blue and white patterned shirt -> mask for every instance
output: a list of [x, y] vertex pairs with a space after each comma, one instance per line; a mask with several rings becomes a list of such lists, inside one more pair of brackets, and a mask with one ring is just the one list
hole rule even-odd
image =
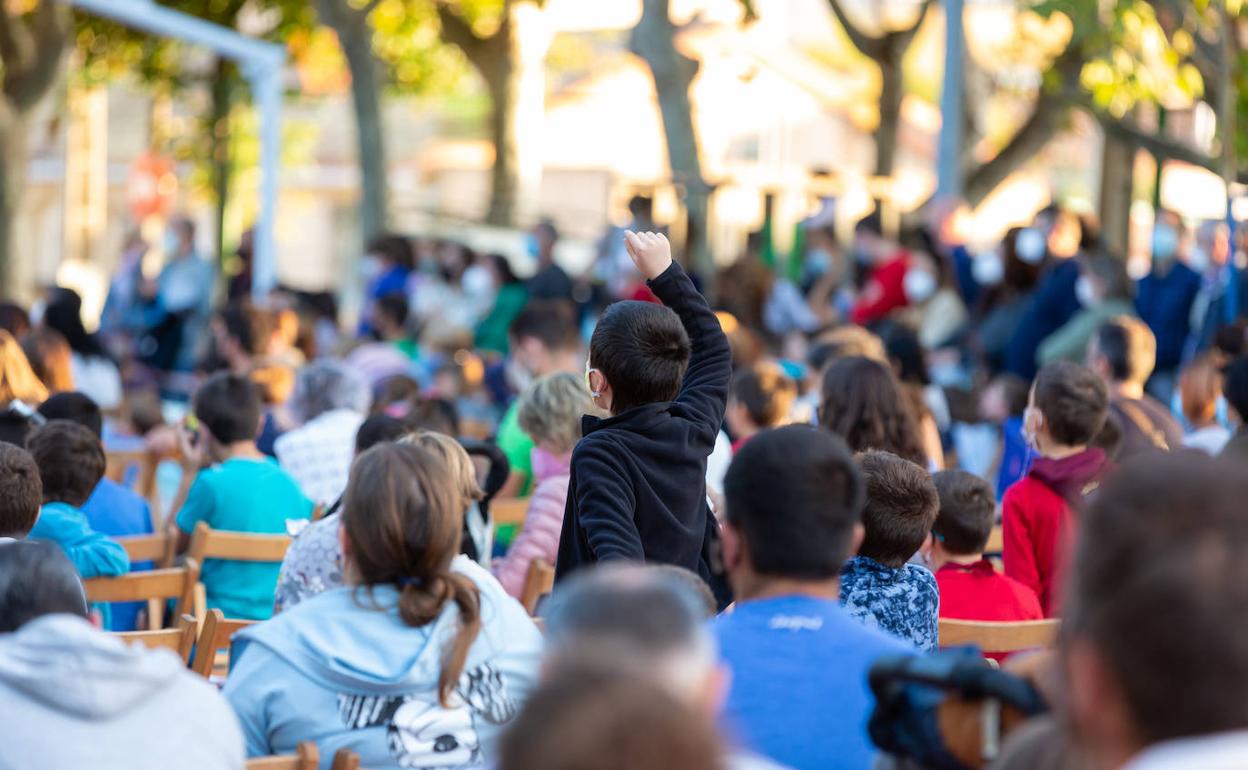
[[889, 567], [868, 557], [856, 556], [851, 558], [842, 571], [840, 600], [850, 615], [869, 627], [877, 628], [906, 641], [925, 652], [935, 651], [938, 647], [939, 592], [934, 574], [919, 565], [906, 564], [899, 568]]

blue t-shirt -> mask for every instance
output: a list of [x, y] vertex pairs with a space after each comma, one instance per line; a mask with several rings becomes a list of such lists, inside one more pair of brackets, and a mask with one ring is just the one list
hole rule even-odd
[[723, 717], [727, 734], [742, 746], [797, 770], [870, 769], [877, 752], [868, 737], [866, 726], [875, 702], [867, 684], [868, 669], [879, 656], [914, 652], [907, 644], [855, 622], [836, 601], [803, 596], [786, 596], [739, 603], [732, 613], [718, 617], [712, 625], [724, 663], [731, 669], [730, 689]]
[[866, 556], [854, 556], [846, 565], [841, 574], [841, 601], [850, 615], [869, 627], [876, 628], [908, 642], [924, 652], [933, 652], [938, 648], [939, 590], [934, 575], [922, 566], [906, 564], [899, 568], [891, 568]]
[[[149, 505], [145, 499], [130, 489], [107, 478], [103, 477], [82, 509], [92, 529], [110, 537], [145, 535], [152, 534], [153, 526]], [[126, 631], [135, 630], [139, 611], [146, 606], [146, 602], [125, 602], [112, 605], [108, 631]], [[138, 562], [131, 564], [131, 571], [144, 571], [152, 568], [152, 562]]]
[[[295, 481], [272, 460], [231, 459], [198, 474], [176, 519], [178, 528], [190, 534], [201, 520], [214, 529], [261, 534], [285, 534], [288, 520], [309, 519], [314, 504], [304, 496]], [[261, 620], [271, 617], [280, 564], [256, 563], [209, 559], [202, 567], [202, 581], [205, 585], [208, 607], [220, 609], [227, 618]]]

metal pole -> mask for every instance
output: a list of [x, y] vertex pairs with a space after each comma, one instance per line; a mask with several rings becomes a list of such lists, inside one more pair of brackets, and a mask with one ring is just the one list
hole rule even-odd
[[261, 174], [259, 214], [254, 231], [252, 277], [252, 297], [258, 301], [263, 300], [276, 283], [276, 246], [275, 231], [279, 188], [282, 112], [281, 67], [264, 66], [259, 72], [248, 73], [253, 95], [261, 116]]
[[963, 99], [964, 53], [963, 0], [946, 0], [944, 4], [946, 17], [946, 40], [945, 63], [940, 105], [942, 118], [938, 155], [938, 176], [937, 195], [943, 197], [960, 197], [963, 192], [963, 174], [960, 160], [963, 141]]

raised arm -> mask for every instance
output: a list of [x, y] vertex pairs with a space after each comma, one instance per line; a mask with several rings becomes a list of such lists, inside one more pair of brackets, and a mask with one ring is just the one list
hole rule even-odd
[[703, 425], [708, 439], [712, 442], [722, 426], [732, 373], [731, 349], [717, 318], [690, 278], [670, 257], [670, 245], [662, 234], [629, 232], [626, 236], [629, 252], [638, 268], [647, 279], [649, 287], [663, 303], [677, 313], [690, 339], [692, 356], [676, 401], [689, 408]]

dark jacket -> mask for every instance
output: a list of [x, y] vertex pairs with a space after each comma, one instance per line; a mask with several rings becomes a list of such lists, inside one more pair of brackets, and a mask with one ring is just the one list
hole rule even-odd
[[1031, 298], [1030, 304], [1019, 322], [1006, 352], [1006, 370], [1029, 381], [1037, 374], [1036, 352], [1042, 342], [1072, 318], [1080, 308], [1075, 289], [1080, 272], [1077, 259], [1071, 258], [1059, 261], [1047, 270]]
[[1137, 286], [1136, 306], [1142, 320], [1150, 327], [1156, 338], [1156, 372], [1174, 372], [1181, 364], [1184, 346], [1189, 332], [1192, 307], [1201, 286], [1201, 277], [1184, 264], [1175, 262], [1165, 274], [1154, 272], [1140, 280]]
[[719, 531], [706, 499], [705, 476], [708, 457], [712, 451], [724, 417], [732, 369], [730, 346], [715, 315], [681, 268], [676, 263], [648, 285], [658, 298], [677, 313], [690, 338], [692, 357], [676, 401], [637, 406], [608, 419], [584, 417], [582, 438], [573, 452], [569, 487], [557, 562], [557, 579], [561, 580], [581, 567], [610, 560], [680, 565], [697, 573], [712, 587], [723, 607], [730, 599], [718, 557]]

